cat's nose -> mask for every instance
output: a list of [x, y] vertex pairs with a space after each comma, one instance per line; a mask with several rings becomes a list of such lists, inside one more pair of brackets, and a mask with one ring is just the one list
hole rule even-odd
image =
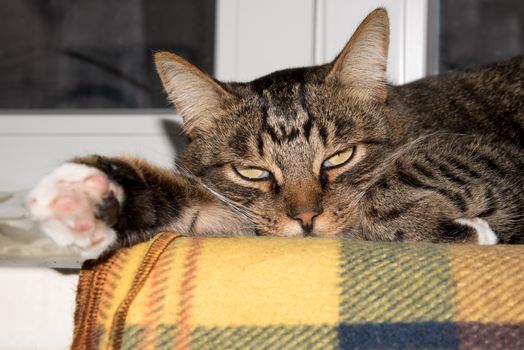
[[320, 211], [312, 210], [310, 211], [305, 211], [295, 215], [293, 217], [295, 220], [299, 220], [302, 227], [306, 233], [312, 232], [311, 231], [313, 227], [314, 220], [320, 213]]

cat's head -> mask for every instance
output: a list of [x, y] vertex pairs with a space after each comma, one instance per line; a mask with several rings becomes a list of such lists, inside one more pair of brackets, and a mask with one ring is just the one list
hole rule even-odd
[[176, 55], [168, 53], [155, 54], [157, 68], [169, 98], [183, 118], [186, 132], [192, 141], [179, 158], [179, 162], [219, 193], [248, 211], [256, 227], [258, 234], [294, 236], [301, 235], [337, 235], [349, 232], [359, 224], [358, 203], [368, 186], [372, 183], [375, 171], [388, 151], [390, 140], [387, 100], [388, 88], [385, 82], [387, 54], [389, 39], [389, 21], [385, 10], [377, 9], [363, 21], [341, 53], [330, 63], [325, 65], [279, 71], [247, 83], [226, 83], [218, 82]]

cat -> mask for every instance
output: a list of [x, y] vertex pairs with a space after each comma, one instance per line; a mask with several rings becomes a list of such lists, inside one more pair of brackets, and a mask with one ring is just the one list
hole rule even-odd
[[165, 52], [155, 53], [156, 66], [169, 99], [183, 118], [184, 130], [191, 142], [177, 158], [174, 170], [161, 169], [138, 158], [93, 156], [75, 158], [44, 177], [28, 196], [28, 206], [32, 216], [57, 244], [76, 247], [86, 259], [146, 240], [162, 230], [173, 230], [190, 235], [335, 236], [369, 240], [398, 241], [457, 242], [485, 244], [524, 243], [524, 57], [519, 57], [469, 72], [454, 72], [441, 76], [426, 78], [403, 86], [390, 86], [385, 82], [389, 32], [389, 20], [386, 10], [379, 8], [368, 15], [335, 60], [324, 65], [278, 71], [247, 83], [217, 81], [175, 54]]

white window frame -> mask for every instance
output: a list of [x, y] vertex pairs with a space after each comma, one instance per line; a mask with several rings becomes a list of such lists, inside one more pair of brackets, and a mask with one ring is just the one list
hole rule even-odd
[[[340, 51], [360, 22], [369, 12], [378, 7], [385, 7], [390, 17], [390, 41], [388, 67], [388, 79], [395, 84], [404, 84], [426, 76], [428, 72], [427, 64], [428, 40], [428, 20], [429, 4], [435, 0], [375, 0], [357, 1], [335, 0], [316, 0], [317, 16], [315, 63], [319, 64], [331, 60]], [[435, 12], [430, 13], [433, 17]]]
[[[358, 1], [336, 0], [267, 0], [263, 2], [255, 0], [218, 0], [218, 14], [216, 64], [216, 74], [219, 79], [232, 80], [249, 80], [262, 74], [287, 67], [320, 64], [330, 61], [349, 39], [353, 31], [370, 11], [378, 7], [384, 7], [391, 13], [390, 78], [394, 84], [403, 84], [421, 78], [435, 71], [428, 67], [428, 46], [433, 45], [428, 39], [436, 36], [436, 28], [428, 13], [434, 18], [437, 14], [438, 0], [374, 0]], [[275, 60], [261, 58], [263, 52], [279, 52]], [[276, 11], [289, 14], [284, 21], [274, 17]], [[302, 35], [291, 32], [296, 28], [302, 29]], [[292, 17], [292, 24], [284, 22]]]

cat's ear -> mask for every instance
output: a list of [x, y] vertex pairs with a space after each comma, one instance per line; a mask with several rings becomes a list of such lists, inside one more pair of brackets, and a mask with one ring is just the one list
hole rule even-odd
[[389, 19], [386, 10], [382, 8], [378, 8], [369, 14], [359, 26], [340, 54], [335, 59], [327, 76], [327, 81], [333, 81], [360, 97], [366, 99], [379, 102], [384, 102], [387, 97], [387, 89], [386, 78], [387, 60], [389, 41]]
[[182, 116], [186, 133], [192, 138], [196, 137], [200, 132], [204, 133], [214, 127], [215, 119], [221, 108], [226, 101], [234, 98], [220, 83], [196, 67], [177, 55], [167, 52], [158, 52], [154, 56], [157, 71], [159, 75], [169, 99], [174, 105], [178, 113]]

